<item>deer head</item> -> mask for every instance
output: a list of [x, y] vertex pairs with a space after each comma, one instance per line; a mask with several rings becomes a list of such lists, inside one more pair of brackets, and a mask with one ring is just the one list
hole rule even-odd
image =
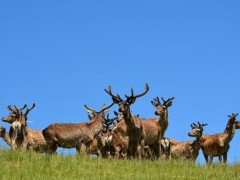
[[7, 107], [10, 112], [11, 113], [7, 116], [2, 118], [2, 120], [3, 122], [12, 123], [21, 116], [22, 112], [22, 110], [26, 108], [27, 107], [26, 103], [22, 108], [17, 108], [14, 104], [14, 107], [13, 107], [10, 105], [7, 106]]
[[235, 121], [235, 127], [236, 129], [240, 129], [240, 121]]
[[117, 122], [125, 121], [124, 120], [123, 114], [119, 113], [115, 111], [114, 110], [114, 114], [115, 114], [117, 118]]
[[111, 96], [114, 103], [119, 105], [119, 112], [125, 113], [130, 110], [129, 109], [130, 105], [134, 103], [137, 98], [142, 96], [146, 94], [148, 92], [149, 88], [148, 84], [146, 83], [145, 87], [145, 91], [144, 92], [137, 95], [134, 95], [133, 89], [131, 89], [131, 94], [130, 96], [126, 95], [125, 94], [126, 99], [125, 101], [118, 95], [120, 94], [114, 95], [111, 90], [111, 86], [109, 86], [108, 90], [104, 89], [107, 93]]
[[[13, 122], [18, 121], [25, 125], [26, 127], [27, 125], [27, 116], [30, 111], [35, 107], [35, 103], [34, 102], [31, 108], [28, 108], [26, 104], [21, 108], [17, 108], [14, 104], [14, 108], [10, 105], [7, 106], [10, 111], [10, 114], [7, 116], [2, 118], [2, 121], [5, 122], [12, 124]], [[26, 112], [24, 113], [21, 111], [24, 109], [27, 108]]]
[[240, 129], [240, 122], [236, 120], [236, 115], [237, 117], [238, 113], [234, 114], [233, 112], [231, 115], [228, 115], [229, 119], [227, 126], [227, 128], [235, 127], [233, 128], [235, 129]]
[[166, 111], [168, 108], [169, 107], [172, 105], [172, 101], [174, 98], [175, 97], [169, 98], [165, 101], [162, 96], [162, 98], [161, 98], [163, 102], [162, 104], [157, 96], [152, 102], [151, 100], [152, 105], [158, 109], [155, 111], [155, 115], [165, 116], [166, 115]]
[[191, 125], [192, 131], [187, 134], [191, 137], [201, 137], [202, 135], [203, 130], [203, 126], [205, 126], [208, 124], [204, 123], [199, 123], [198, 121], [198, 124], [192, 123]]
[[228, 115], [229, 119], [229, 121], [234, 122], [236, 121], [236, 117], [238, 114], [239, 113], [234, 114], [233, 112], [231, 115]]
[[104, 126], [103, 133], [109, 132], [110, 131], [111, 133], [112, 129], [111, 125], [114, 125], [112, 126], [116, 125], [115, 119], [116, 121], [118, 117], [111, 118], [110, 120], [109, 115], [108, 113], [106, 118], [106, 116], [104, 116], [104, 125], [103, 123]]

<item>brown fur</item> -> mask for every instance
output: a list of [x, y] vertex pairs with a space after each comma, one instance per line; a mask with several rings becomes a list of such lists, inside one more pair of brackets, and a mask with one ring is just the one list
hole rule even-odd
[[10, 133], [6, 132], [6, 128], [2, 126], [1, 128], [0, 126], [0, 137], [3, 138], [6, 143], [11, 147], [11, 140], [9, 136], [9, 134]]
[[206, 134], [201, 137], [200, 141], [200, 145], [204, 155], [207, 164], [208, 162], [208, 157], [210, 157], [210, 163], [214, 162], [213, 161], [213, 158], [217, 156], [219, 158], [219, 162], [222, 162], [222, 157], [225, 164], [227, 161], [227, 154], [230, 147], [230, 142], [232, 139], [235, 133], [235, 129], [239, 129], [240, 127], [240, 122], [235, 119], [237, 115], [238, 114], [231, 114], [233, 115], [229, 115], [229, 119], [226, 127], [224, 131], [225, 132], [214, 134]]
[[146, 86], [146, 87], [144, 92], [138, 95], [135, 95], [134, 97], [133, 90], [132, 88], [131, 92], [131, 96], [129, 96], [125, 95], [127, 99], [125, 101], [118, 95], [113, 95], [111, 91], [111, 87], [110, 85], [107, 91], [105, 88], [105, 90], [112, 98], [114, 103], [115, 103], [119, 105], [119, 112], [121, 112], [125, 121], [126, 127], [126, 133], [129, 138], [129, 143], [127, 153], [128, 158], [135, 158], [138, 156], [139, 159], [141, 159], [141, 151], [142, 131], [142, 127], [140, 122], [138, 118], [135, 117], [131, 114], [130, 105], [134, 103], [136, 99], [136, 98], [140, 97], [144, 95], [148, 92], [149, 88], [147, 83]]
[[81, 123], [55, 123], [50, 125], [42, 131], [45, 139], [47, 143], [54, 153], [57, 147], [71, 148], [75, 147], [79, 155], [81, 149], [81, 145], [84, 144], [88, 147], [89, 147], [93, 139], [100, 133], [103, 128], [103, 122], [104, 118], [103, 117], [105, 114], [110, 108], [114, 103], [113, 103], [99, 112], [97, 112], [91, 109], [85, 105], [85, 106], [88, 110], [90, 114], [94, 114], [94, 118], [88, 123], [83, 122]]
[[197, 157], [198, 156], [200, 147], [197, 141], [198, 140], [193, 140], [195, 141], [191, 141], [181, 142], [172, 146], [171, 147], [171, 158], [180, 158], [190, 160], [196, 161], [195, 160]]
[[38, 152], [47, 152], [48, 149], [47, 146], [46, 142], [42, 134], [42, 131], [40, 130], [34, 130], [26, 127], [25, 125], [20, 123], [19, 121], [16, 121], [11, 124], [11, 125], [9, 133], [11, 141], [12, 147], [13, 149], [17, 148], [27, 150], [32, 150]]
[[129, 139], [126, 133], [126, 125], [122, 114], [115, 112], [114, 112], [117, 117], [118, 121], [119, 122], [112, 127], [108, 129], [105, 133], [101, 133], [101, 134], [98, 138], [102, 155], [103, 157], [107, 157], [107, 158], [111, 157], [118, 158], [126, 158], [127, 156], [127, 151], [128, 147]]
[[192, 131], [187, 134], [192, 137], [196, 137], [196, 140], [193, 141], [179, 142], [175, 140], [171, 139], [170, 153], [171, 157], [174, 158], [179, 158], [195, 161], [198, 156], [200, 148], [200, 140], [202, 136], [203, 130], [203, 126], [205, 126], [208, 124], [202, 124], [198, 123], [198, 125], [197, 125], [193, 123], [191, 126], [192, 127]]
[[[155, 117], [146, 119], [140, 118], [139, 119], [143, 128], [142, 135], [143, 139], [141, 143], [142, 149], [146, 146], [149, 146], [151, 150], [154, 157], [150, 157], [153, 158], [158, 157], [160, 156], [161, 148], [161, 141], [168, 126], [168, 109], [172, 104], [172, 100], [175, 98], [173, 97], [165, 101], [162, 97], [163, 102], [162, 104], [157, 96], [153, 101], [150, 102], [158, 109], [155, 112], [156, 115], [159, 115], [159, 118]], [[138, 119], [137, 115], [135, 118]], [[142, 153], [144, 153], [143, 150]]]
[[[9, 115], [3, 118], [3, 121], [11, 124], [9, 132], [10, 144], [13, 149], [18, 148], [26, 150], [32, 150], [38, 152], [46, 152], [47, 150], [47, 145], [41, 130], [35, 130], [28, 128], [27, 127], [27, 116], [30, 111], [35, 107], [34, 103], [30, 109], [26, 107], [28, 106], [24, 104], [23, 108], [18, 108], [15, 105], [14, 108], [9, 105], [8, 108], [11, 112]], [[24, 109], [27, 108], [27, 109], [26, 110], [24, 114], [22, 111]]]

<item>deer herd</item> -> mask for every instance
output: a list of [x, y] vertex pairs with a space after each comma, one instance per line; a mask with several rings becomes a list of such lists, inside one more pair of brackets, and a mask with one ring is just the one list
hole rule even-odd
[[[238, 113], [232, 113], [229, 117], [225, 130], [221, 133], [213, 134], [203, 134], [203, 129], [207, 124], [198, 122], [191, 124], [191, 131], [187, 134], [191, 137], [195, 137], [195, 140], [183, 142], [163, 136], [168, 127], [168, 109], [172, 104], [174, 97], [166, 99], [157, 97], [150, 102], [156, 109], [155, 113], [156, 117], [148, 118], [142, 118], [138, 115], [133, 115], [130, 108], [137, 98], [144, 96], [148, 91], [150, 87], [146, 83], [144, 92], [135, 95], [132, 88], [130, 95], [125, 95], [125, 98], [113, 93], [111, 86], [104, 90], [112, 99], [112, 103], [106, 107], [103, 106], [98, 112], [85, 105], [84, 106], [88, 113], [89, 122], [71, 123], [55, 123], [51, 124], [42, 130], [33, 130], [27, 126], [27, 117], [30, 111], [35, 107], [35, 103], [29, 108], [26, 104], [21, 108], [9, 105], [7, 107], [10, 112], [7, 116], [2, 118], [2, 121], [10, 124], [10, 128], [7, 132], [5, 127], [0, 127], [0, 135], [12, 149], [21, 149], [50, 154], [57, 153], [57, 147], [68, 148], [76, 148], [77, 153], [80, 155], [83, 153], [90, 154], [95, 154], [104, 158], [115, 158], [130, 159], [134, 158], [143, 159], [163, 159], [179, 158], [189, 160], [195, 162], [201, 148], [207, 164], [212, 163], [214, 157], [218, 157], [219, 162], [227, 163], [227, 155], [230, 145], [229, 145], [235, 133], [235, 129], [240, 129], [240, 121], [235, 120]], [[114, 111], [115, 117], [110, 120], [108, 111], [114, 104], [118, 105], [118, 112]]]

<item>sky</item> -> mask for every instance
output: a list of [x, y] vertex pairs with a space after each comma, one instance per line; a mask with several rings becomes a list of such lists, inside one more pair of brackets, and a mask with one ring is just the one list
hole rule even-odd
[[[52, 123], [61, 122], [73, 123], [80, 122], [89, 122], [84, 103], [98, 112], [103, 104], [109, 105], [113, 99], [103, 90], [111, 84], [113, 93], [118, 93], [124, 98], [125, 94], [130, 95], [132, 87], [135, 94], [143, 92], [147, 82], [149, 86], [149, 92], [144, 96], [137, 99], [131, 106], [132, 114], [139, 114], [143, 118], [154, 117], [155, 107], [150, 103], [156, 96], [165, 98], [174, 97], [173, 103], [169, 110], [169, 126], [164, 136], [182, 141], [195, 140], [186, 134], [191, 130], [190, 124], [194, 122], [208, 123], [203, 132], [205, 134], [212, 134], [224, 131], [230, 113], [240, 113], [240, 86], [239, 82], [240, 60], [240, 2], [236, 0], [231, 1], [201, 0], [194, 1], [190, 0], [147, 1], [139, 0], [92, 0], [50, 1], [10, 0], [0, 2], [0, 20], [1, 24], [0, 33], [0, 114], [1, 118], [9, 114], [8, 105], [22, 106], [26, 103], [29, 107], [36, 102], [36, 107], [28, 114], [28, 127], [34, 129], [43, 129]], [[231, 163], [240, 161], [240, 133], [237, 129], [228, 154], [228, 162]], [[114, 117], [113, 111], [117, 111], [119, 106], [115, 105], [109, 111], [110, 117]], [[201, 151], [196, 162], [200, 163], [205, 162]], [[0, 122], [0, 126], [10, 127], [7, 123]]]

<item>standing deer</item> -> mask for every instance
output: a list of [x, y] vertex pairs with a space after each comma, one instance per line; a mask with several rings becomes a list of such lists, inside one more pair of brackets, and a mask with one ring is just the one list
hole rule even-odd
[[[114, 121], [118, 118], [116, 117], [109, 119], [109, 114], [107, 114], [107, 119], [104, 115], [104, 125], [103, 123], [104, 128], [103, 128], [102, 132], [97, 135], [90, 144], [90, 146], [86, 148], [87, 155], [88, 154], [96, 154], [98, 156], [106, 157], [110, 156], [109, 149], [106, 144], [106, 141], [108, 141], [108, 135], [111, 128], [110, 126], [115, 123]], [[90, 121], [91, 123], [93, 116], [92, 118], [90, 114]]]
[[200, 142], [200, 146], [203, 152], [206, 162], [207, 164], [208, 162], [208, 157], [210, 157], [210, 163], [212, 163], [214, 157], [218, 156], [220, 164], [222, 161], [222, 157], [225, 164], [227, 161], [227, 154], [230, 147], [230, 142], [232, 139], [235, 133], [235, 129], [239, 129], [240, 127], [240, 122], [238, 121], [236, 121], [236, 117], [238, 114], [239, 113], [236, 114], [232, 113], [232, 115], [228, 115], [229, 119], [225, 129], [222, 133], [212, 134], [206, 134], [201, 137]]
[[160, 124], [161, 128], [161, 136], [163, 137], [165, 132], [168, 127], [169, 122], [168, 117], [168, 108], [172, 105], [172, 101], [174, 98], [175, 97], [169, 98], [165, 101], [163, 97], [161, 98], [163, 102], [162, 104], [157, 96], [152, 102], [151, 100], [152, 105], [158, 109], [155, 111], [155, 115], [158, 115], [159, 117], [158, 123]]
[[107, 91], [105, 88], [105, 90], [112, 98], [113, 102], [119, 105], [119, 113], [120, 111], [123, 115], [124, 120], [126, 124], [126, 134], [128, 135], [129, 139], [129, 143], [127, 153], [128, 158], [136, 158], [138, 154], [138, 158], [141, 159], [141, 148], [140, 144], [142, 139], [142, 127], [138, 117], [134, 116], [131, 114], [130, 105], [132, 105], [138, 97], [140, 97], [144, 95], [148, 92], [149, 89], [148, 84], [146, 84], [145, 89], [146, 90], [142, 93], [134, 96], [133, 89], [131, 89], [131, 95], [129, 96], [125, 95], [126, 99], [127, 100], [123, 100], [117, 93], [117, 95], [113, 95], [111, 91], [111, 87], [110, 85]]
[[[152, 105], [157, 109], [154, 114], [159, 116], [159, 118], [154, 118], [150, 120], [158, 124], [154, 125], [156, 126], [155, 130], [158, 126], [158, 130], [153, 133], [153, 128], [150, 125], [150, 124], [149, 120], [142, 120], [143, 128], [145, 132], [146, 130], [145, 134], [148, 134], [148, 139], [150, 139], [158, 142], [156, 143], [158, 144], [149, 143], [148, 141], [150, 140], [145, 139], [145, 140], [147, 143], [144, 144], [150, 145], [154, 151], [154, 155], [158, 157], [160, 154], [162, 146], [164, 149], [167, 143], [168, 145], [168, 141], [166, 141], [163, 139], [164, 135], [165, 132], [168, 127], [169, 120], [168, 117], [168, 108], [172, 105], [172, 101], [174, 98], [175, 97], [169, 98], [165, 101], [163, 97], [161, 98], [163, 102], [162, 104], [157, 96], [152, 102], [151, 100]], [[149, 138], [149, 134], [150, 136], [152, 133], [152, 138]]]
[[[4, 117], [2, 120], [11, 124], [9, 132], [9, 136], [11, 141], [11, 146], [13, 149], [20, 148], [18, 149], [28, 150], [32, 150], [38, 152], [45, 152], [48, 150], [46, 142], [42, 134], [42, 130], [34, 130], [27, 127], [27, 116], [30, 111], [35, 107], [35, 103], [34, 102], [32, 106], [33, 107], [29, 108], [25, 104], [23, 108], [17, 108], [14, 104], [15, 109], [9, 105], [8, 108], [11, 112], [8, 116]], [[21, 111], [24, 109], [27, 108], [25, 114]]]
[[115, 158], [124, 158], [124, 160], [127, 156], [128, 143], [129, 139], [126, 133], [126, 125], [124, 121], [123, 116], [121, 113], [117, 113], [115, 110], [114, 113], [116, 116], [118, 124], [114, 124], [114, 126], [106, 129], [108, 130], [100, 134], [102, 135], [98, 137], [100, 144], [102, 148], [100, 149], [104, 150], [103, 155], [104, 153], [104, 157], [111, 157], [111, 156]]
[[172, 144], [169, 139], [170, 145], [170, 156], [173, 158], [180, 158], [188, 160], [192, 160], [194, 163], [198, 156], [200, 148], [200, 140], [202, 136], [203, 130], [203, 126], [204, 126], [208, 125], [203, 123], [201, 125], [198, 121], [198, 125], [194, 123], [192, 124], [191, 125], [192, 131], [187, 134], [191, 137], [196, 137], [196, 140], [192, 141], [179, 142], [175, 141], [174, 142], [176, 143]]
[[115, 103], [111, 103], [110, 105], [104, 108], [99, 112], [97, 112], [86, 105], [83, 106], [87, 109], [87, 110], [89, 114], [93, 114], [93, 119], [88, 123], [84, 122], [78, 123], [55, 123], [50, 125], [43, 130], [43, 135], [50, 149], [50, 151], [55, 152], [57, 148], [57, 147], [70, 148], [76, 148], [78, 154], [80, 154], [81, 146], [83, 144], [87, 146], [89, 148], [94, 138], [102, 131], [103, 127], [104, 120], [104, 116], [110, 108]]

